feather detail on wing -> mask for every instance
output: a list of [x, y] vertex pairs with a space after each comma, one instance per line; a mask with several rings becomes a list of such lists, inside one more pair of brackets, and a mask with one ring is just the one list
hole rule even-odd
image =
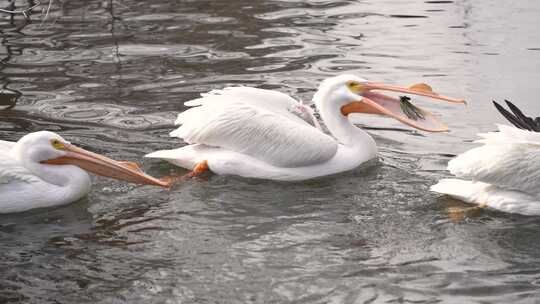
[[281, 167], [300, 167], [327, 161], [335, 155], [338, 145], [334, 139], [297, 118], [291, 118], [291, 114], [285, 114], [282, 110], [272, 111], [265, 107], [257, 107], [254, 102], [233, 101], [219, 102], [215, 100], [204, 100], [205, 98], [196, 102], [191, 101], [190, 105], [201, 105], [187, 110], [178, 115], [176, 123], [182, 125], [169, 135], [178, 137], [190, 144], [203, 144], [222, 148], [249, 155], [273, 165]]
[[314, 112], [310, 106], [294, 99], [288, 95], [277, 91], [261, 89], [249, 87], [228, 87], [221, 90], [213, 90], [207, 93], [201, 94], [201, 98], [199, 98], [185, 102], [184, 105], [193, 107], [194, 106], [231, 103], [240, 103], [267, 110], [271, 112], [285, 116], [292, 120], [312, 125], [321, 130], [320, 124], [314, 114]]
[[477, 142], [484, 143], [484, 145], [465, 152], [449, 162], [448, 169], [454, 175], [461, 178], [488, 183], [504, 189], [521, 191], [536, 196], [540, 196], [540, 187], [539, 187], [540, 175], [540, 133], [537, 133], [498, 124], [499, 132], [492, 132], [484, 134], [478, 134], [483, 138]]
[[15, 182], [23, 182], [28, 183], [35, 182], [40, 180], [28, 170], [22, 166], [14, 159], [10, 156], [10, 152], [12, 148], [15, 144], [14, 142], [4, 141], [0, 140], [0, 186], [8, 184]]
[[35, 176], [28, 170], [22, 166], [19, 165], [17, 161], [5, 155], [0, 154], [0, 185], [13, 183], [14, 182], [21, 182], [30, 183], [40, 181], [40, 179]]

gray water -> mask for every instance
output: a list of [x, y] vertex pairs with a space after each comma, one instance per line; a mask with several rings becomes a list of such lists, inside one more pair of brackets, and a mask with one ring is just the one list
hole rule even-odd
[[[48, 129], [85, 148], [120, 160], [143, 161], [145, 171], [157, 176], [187, 172], [164, 162], [140, 159], [147, 152], [181, 146], [181, 141], [167, 137], [176, 114], [184, 110], [183, 102], [207, 91], [235, 84], [275, 89], [308, 101], [323, 78], [349, 72], [371, 80], [403, 85], [426, 81], [439, 93], [468, 100], [468, 107], [421, 101], [449, 125], [451, 132], [437, 135], [414, 131], [386, 118], [358, 117], [378, 143], [381, 157], [351, 172], [305, 182], [283, 183], [210, 175], [187, 181], [172, 191], [97, 178], [89, 197], [64, 207], [0, 216], [0, 303], [540, 303], [540, 219], [485, 210], [457, 218], [449, 211], [464, 204], [429, 192], [428, 187], [447, 174], [443, 169], [451, 157], [472, 147], [477, 133], [491, 130], [504, 121], [491, 105], [491, 100], [510, 99], [532, 115], [540, 115], [540, 105], [537, 101], [540, 65], [540, 5], [537, 1], [467, 0], [446, 1], [394, 0], [333, 1], [131, 1], [55, 0], [46, 18], [38, 7], [29, 21], [0, 13], [0, 107], [9, 109], [0, 111], [0, 140], [16, 140], [28, 132]], [[16, 0], [16, 8], [26, 7], [28, 2]], [[8, 0], [0, 0], [0, 7], [8, 7]]]

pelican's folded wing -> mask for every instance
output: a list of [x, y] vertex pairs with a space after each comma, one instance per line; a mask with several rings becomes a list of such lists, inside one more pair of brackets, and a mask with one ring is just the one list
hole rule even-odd
[[307, 123], [320, 129], [319, 123], [313, 113], [313, 111], [309, 106], [298, 101], [286, 94], [277, 91], [247, 87], [228, 87], [221, 90], [214, 90], [207, 93], [201, 94], [201, 98], [188, 101], [184, 103], [187, 106], [198, 106], [202, 105], [240, 103], [262, 109], [285, 116], [292, 120], [302, 123]]
[[8, 185], [17, 182], [31, 183], [33, 182], [42, 181], [34, 175], [28, 170], [20, 165], [14, 160], [4, 155], [0, 155], [0, 186]]
[[540, 161], [540, 133], [533, 132], [503, 125], [498, 126], [500, 132], [492, 132], [484, 134], [478, 134], [484, 138], [478, 141], [484, 145], [465, 152], [449, 162], [448, 169], [451, 173], [458, 177], [475, 181], [479, 181], [497, 186], [504, 189], [522, 191], [535, 196], [540, 196]]
[[189, 144], [203, 144], [223, 148], [252, 156], [275, 166], [284, 167], [297, 167], [310, 165], [327, 161], [335, 155], [338, 145], [332, 137], [305, 123], [284, 114], [241, 102], [225, 102], [227, 103], [213, 102], [203, 103], [199, 106], [187, 110], [179, 115], [176, 123], [182, 125], [171, 133], [171, 136], [179, 137]]

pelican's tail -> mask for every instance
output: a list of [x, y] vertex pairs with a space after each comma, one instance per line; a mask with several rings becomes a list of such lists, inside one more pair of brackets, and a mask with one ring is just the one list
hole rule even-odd
[[485, 206], [505, 212], [516, 213], [526, 215], [540, 215], [540, 198], [519, 191], [504, 189], [487, 183], [454, 179], [442, 179], [436, 184], [431, 186], [430, 190], [439, 193], [449, 195], [465, 202]]
[[474, 182], [465, 180], [455, 179], [442, 179], [436, 184], [430, 187], [431, 191], [443, 194], [449, 195], [458, 199], [470, 203], [474, 203], [481, 204], [484, 202], [477, 201], [480, 194], [485, 193], [486, 189], [491, 185], [485, 183], [479, 182]]
[[169, 150], [162, 150], [153, 152], [144, 156], [150, 158], [156, 158], [164, 160], [178, 166], [185, 168], [189, 170], [193, 169], [197, 162], [197, 155], [194, 153], [192, 145], [188, 145], [181, 148]]

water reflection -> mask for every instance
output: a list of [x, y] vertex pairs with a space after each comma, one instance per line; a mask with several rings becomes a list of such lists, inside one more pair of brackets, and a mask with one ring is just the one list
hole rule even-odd
[[[0, 110], [13, 108], [16, 105], [17, 101], [22, 94], [21, 92], [14, 90], [9, 89], [8, 86], [10, 84], [7, 78], [1, 73], [11, 58], [15, 55], [20, 54], [20, 50], [16, 47], [10, 44], [8, 39], [9, 35], [7, 31], [4, 34], [4, 29], [0, 26], [0, 34], [2, 34], [2, 39], [0, 43], [1, 49], [0, 56], [3, 56], [0, 60]], [[15, 3], [10, 1], [10, 5], [7, 9], [7, 11], [15, 11]], [[14, 18], [15, 14], [10, 14], [10, 26], [15, 26], [14, 22]], [[20, 31], [24, 26], [24, 25], [16, 27], [15, 32]]]

